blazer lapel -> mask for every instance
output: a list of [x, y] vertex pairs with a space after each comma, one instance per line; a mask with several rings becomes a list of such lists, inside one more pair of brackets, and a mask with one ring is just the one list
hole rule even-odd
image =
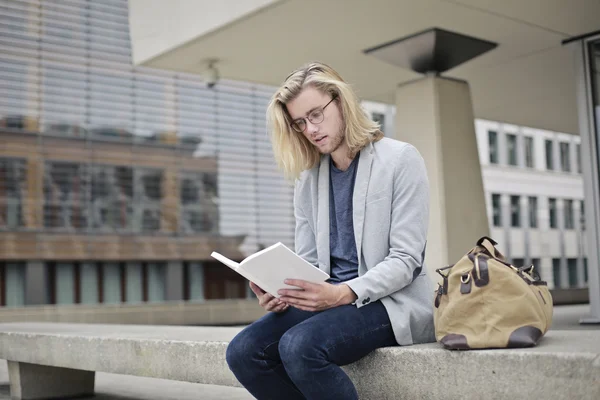
[[329, 156], [323, 156], [320, 165], [318, 172], [318, 188], [317, 195], [318, 199], [317, 222], [317, 244], [318, 264], [319, 268], [330, 275], [330, 238], [329, 209]]
[[356, 176], [353, 197], [353, 225], [357, 251], [358, 263], [361, 264], [363, 227], [364, 227], [365, 207], [367, 191], [369, 181], [371, 172], [371, 167], [373, 159], [373, 144], [371, 143], [361, 150], [357, 173]]

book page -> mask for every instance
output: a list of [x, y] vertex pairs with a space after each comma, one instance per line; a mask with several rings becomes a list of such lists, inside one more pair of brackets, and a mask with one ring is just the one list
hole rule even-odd
[[300, 279], [315, 283], [323, 282], [329, 278], [327, 274], [306, 261], [300, 257], [291, 250], [281, 243], [276, 244], [249, 257], [240, 264], [236, 271], [248, 273], [255, 277], [253, 281], [264, 290], [276, 297], [280, 297], [277, 291], [283, 288], [296, 288], [283, 283], [285, 279]]

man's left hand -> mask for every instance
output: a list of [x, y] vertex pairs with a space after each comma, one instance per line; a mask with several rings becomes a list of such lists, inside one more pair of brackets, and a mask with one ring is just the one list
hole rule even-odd
[[356, 300], [357, 296], [348, 285], [344, 284], [335, 285], [328, 283], [312, 283], [304, 280], [288, 279], [284, 283], [293, 286], [299, 287], [301, 289], [282, 289], [277, 292], [281, 295], [280, 300], [297, 308], [306, 311], [320, 311], [346, 304], [350, 304]]

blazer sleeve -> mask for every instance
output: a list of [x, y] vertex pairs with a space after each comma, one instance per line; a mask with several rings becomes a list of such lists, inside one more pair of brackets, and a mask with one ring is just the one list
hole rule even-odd
[[385, 259], [370, 269], [363, 275], [345, 282], [355, 293], [358, 297], [355, 303], [358, 308], [402, 289], [411, 283], [423, 268], [429, 216], [429, 186], [425, 164], [423, 159], [417, 150], [411, 145], [406, 145], [398, 154], [395, 164], [393, 183], [389, 253]]
[[295, 227], [295, 253], [308, 262], [318, 268], [318, 260], [316, 242], [316, 232], [306, 215], [302, 206], [302, 199], [308, 198], [307, 194], [302, 191], [307, 189], [301, 180], [296, 182], [294, 192], [294, 205]]

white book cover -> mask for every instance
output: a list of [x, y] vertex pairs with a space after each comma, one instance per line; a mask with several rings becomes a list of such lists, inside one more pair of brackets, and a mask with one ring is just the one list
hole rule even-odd
[[323, 282], [329, 279], [329, 275], [306, 261], [283, 244], [279, 242], [248, 257], [240, 263], [235, 262], [216, 252], [212, 252], [211, 256], [229, 267], [247, 279], [253, 282], [266, 292], [278, 298], [280, 297], [278, 290], [286, 288], [297, 288], [297, 287], [285, 284], [284, 279], [299, 279], [315, 283]]

